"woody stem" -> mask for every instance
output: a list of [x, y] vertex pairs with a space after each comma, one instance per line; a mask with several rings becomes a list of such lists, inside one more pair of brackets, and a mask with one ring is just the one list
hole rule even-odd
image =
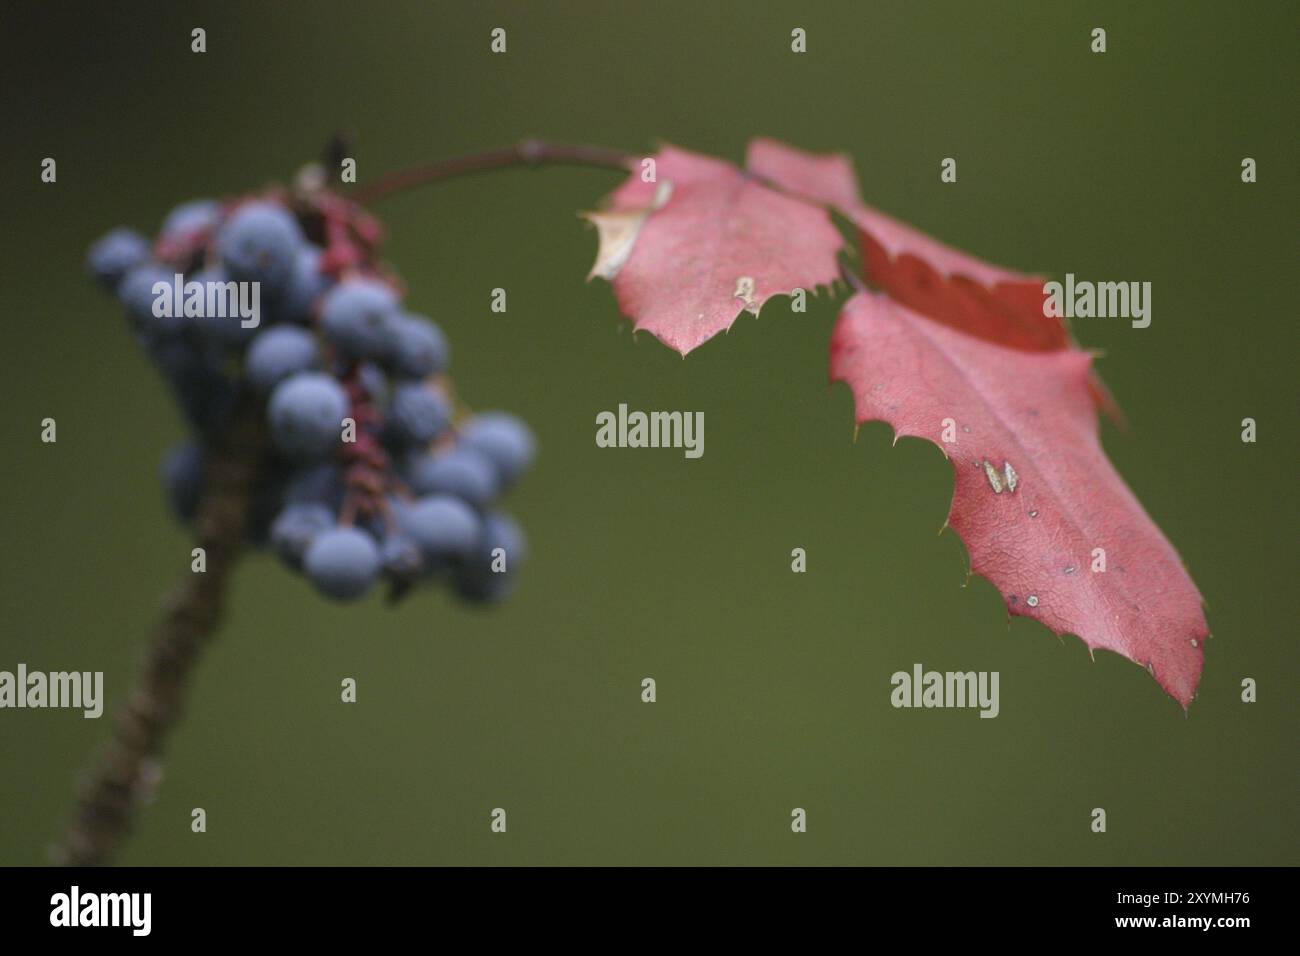
[[566, 166], [583, 166], [630, 171], [636, 158], [621, 151], [594, 146], [554, 143], [538, 139], [525, 139], [512, 146], [457, 156], [387, 174], [372, 182], [361, 186], [350, 197], [361, 203], [370, 203], [412, 187], [450, 178], [515, 167]]

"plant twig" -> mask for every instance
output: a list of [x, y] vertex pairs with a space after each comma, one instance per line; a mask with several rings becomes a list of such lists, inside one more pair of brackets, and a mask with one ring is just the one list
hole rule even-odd
[[361, 186], [349, 195], [359, 203], [370, 203], [404, 189], [444, 179], [518, 166], [547, 166], [562, 165], [595, 167], [629, 171], [636, 160], [633, 156], [617, 150], [585, 145], [558, 144], [536, 139], [525, 139], [512, 146], [453, 157], [430, 164], [395, 172]]
[[214, 449], [195, 522], [198, 546], [205, 548], [206, 572], [192, 574], [171, 593], [147, 646], [145, 657], [130, 695], [115, 717], [112, 736], [93, 767], [78, 780], [78, 802], [73, 818], [52, 851], [54, 862], [76, 866], [106, 863], [130, 828], [136, 811], [151, 799], [161, 775], [160, 758], [165, 738], [180, 717], [186, 681], [220, 620], [228, 576], [244, 543], [251, 502], [261, 470], [265, 445], [262, 405], [253, 395], [242, 396], [221, 446]]

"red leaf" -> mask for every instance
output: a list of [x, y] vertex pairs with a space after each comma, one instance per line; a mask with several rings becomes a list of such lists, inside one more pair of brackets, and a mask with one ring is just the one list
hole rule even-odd
[[612, 195], [604, 211], [587, 215], [600, 231], [600, 249], [592, 273], [611, 280], [622, 313], [684, 355], [731, 325], [742, 310], [757, 314], [767, 298], [832, 283], [838, 275], [836, 255], [843, 242], [825, 210], [768, 188], [726, 162], [667, 146], [655, 157], [657, 183], [642, 182], [639, 170]]
[[1029, 350], [1054, 350], [1070, 347], [1069, 331], [1059, 319], [1043, 315], [1043, 278], [1020, 274], [969, 256], [861, 202], [851, 160], [840, 154], [815, 155], [769, 139], [755, 139], [749, 146], [746, 166], [752, 172], [792, 192], [835, 207], [852, 220], [862, 233], [866, 278], [915, 311], [976, 336], [1011, 347]]
[[[860, 232], [866, 278], [912, 310], [977, 337], [1009, 347], [1032, 351], [1053, 351], [1073, 347], [1073, 341], [1062, 318], [1044, 316], [1044, 278], [1016, 273], [961, 252], [861, 202], [851, 160], [842, 154], [813, 154], [770, 139], [751, 140], [747, 154], [746, 169], [791, 192], [833, 207], [852, 220]], [[1118, 421], [1123, 415], [1101, 379], [1093, 372], [1089, 388], [1097, 405]]]
[[836, 207], [845, 212], [863, 207], [852, 160], [843, 153], [817, 154], [799, 149], [776, 140], [760, 137], [749, 141], [746, 157], [746, 169], [795, 194], [804, 196], [814, 201]]
[[[831, 340], [831, 381], [845, 381], [854, 392], [857, 421], [882, 420], [891, 424], [897, 436], [916, 436], [935, 442], [954, 465], [955, 487], [948, 522], [966, 543], [973, 571], [987, 577], [1000, 590], [1012, 614], [1034, 617], [1057, 633], [1076, 633], [1089, 647], [1111, 650], [1149, 667], [1159, 684], [1186, 708], [1196, 693], [1208, 631], [1199, 594], [1176, 553], [1103, 454], [1090, 393], [1091, 356], [1075, 348], [1039, 353], [1004, 347], [955, 331], [876, 294], [859, 294], [846, 303]], [[1105, 573], [1093, 571], [1095, 548], [1105, 549]], [[952, 443], [944, 443], [944, 419], [952, 419]]]

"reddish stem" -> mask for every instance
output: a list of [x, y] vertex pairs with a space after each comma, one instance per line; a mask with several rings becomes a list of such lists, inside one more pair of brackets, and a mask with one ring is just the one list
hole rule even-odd
[[523, 166], [531, 167], [561, 165], [594, 167], [630, 171], [636, 158], [619, 150], [584, 145], [558, 144], [536, 139], [525, 139], [512, 146], [453, 157], [430, 164], [397, 171], [358, 188], [351, 196], [358, 203], [371, 203], [396, 192], [435, 181], [500, 169]]

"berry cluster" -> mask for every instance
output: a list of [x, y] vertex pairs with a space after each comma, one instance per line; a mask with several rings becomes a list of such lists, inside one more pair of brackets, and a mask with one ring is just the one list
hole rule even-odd
[[137, 339], [169, 382], [195, 436], [167, 453], [161, 475], [179, 517], [192, 520], [200, 500], [211, 448], [230, 420], [240, 388], [263, 396], [273, 452], [254, 500], [250, 538], [271, 548], [326, 596], [343, 600], [361, 598], [383, 577], [396, 597], [424, 578], [444, 577], [465, 600], [493, 602], [509, 592], [526, 543], [518, 524], [492, 506], [531, 464], [536, 445], [528, 428], [514, 416], [500, 412], [471, 415], [457, 412], [446, 370], [450, 351], [443, 333], [430, 319], [403, 310], [400, 283], [377, 261], [382, 229], [357, 205], [317, 185], [223, 202], [202, 200], [185, 203], [168, 214], [154, 243], [127, 229], [112, 230], [89, 249], [88, 269], [123, 304]]

